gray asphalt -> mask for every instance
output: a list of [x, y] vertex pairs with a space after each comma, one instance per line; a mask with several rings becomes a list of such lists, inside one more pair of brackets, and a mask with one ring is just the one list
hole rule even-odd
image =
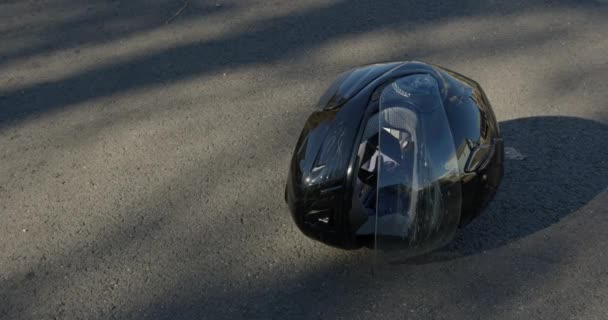
[[[598, 319], [608, 319], [608, 102], [608, 4], [604, 1], [345, 1], [335, 0], [293, 1], [260, 0], [252, 1], [121, 1], [2, 1], [0, 12], [0, 319]], [[450, 245], [425, 257], [376, 266], [372, 275], [372, 251], [340, 251], [309, 240], [295, 229], [282, 198], [291, 151], [305, 119], [325, 87], [340, 72], [359, 65], [390, 60], [420, 60], [439, 64], [474, 78], [484, 86], [500, 122], [506, 145], [526, 157], [507, 159], [505, 178], [495, 201], [477, 221], [461, 231]]]

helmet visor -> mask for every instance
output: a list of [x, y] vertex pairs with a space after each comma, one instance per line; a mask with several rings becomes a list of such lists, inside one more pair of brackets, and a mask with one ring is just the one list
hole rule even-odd
[[457, 228], [460, 217], [461, 203], [461, 184], [456, 152], [449, 124], [436, 80], [428, 74], [416, 74], [394, 80], [382, 89], [379, 100], [379, 112], [370, 118], [364, 132], [364, 142], [368, 157], [362, 161], [361, 170], [368, 186], [369, 194], [361, 201], [368, 211], [368, 219], [357, 231], [358, 235], [373, 236], [375, 248], [381, 251], [403, 251], [405, 255], [418, 255], [442, 246], [451, 240]]

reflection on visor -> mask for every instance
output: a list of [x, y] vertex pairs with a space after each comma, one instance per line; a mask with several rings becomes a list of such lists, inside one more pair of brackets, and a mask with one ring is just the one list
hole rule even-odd
[[459, 174], [454, 145], [448, 121], [443, 107], [436, 80], [431, 75], [419, 74], [398, 79], [384, 88], [380, 96], [379, 112], [368, 121], [359, 153], [362, 157], [356, 188], [359, 204], [367, 214], [367, 219], [357, 230], [357, 235], [374, 235], [376, 248], [383, 249], [397, 245], [407, 248], [415, 247], [419, 249], [431, 250], [449, 241], [457, 227], [460, 216], [461, 195]]

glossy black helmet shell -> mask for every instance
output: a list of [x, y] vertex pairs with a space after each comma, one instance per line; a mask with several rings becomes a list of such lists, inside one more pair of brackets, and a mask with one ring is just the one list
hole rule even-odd
[[[365, 176], [366, 171], [361, 169], [363, 153], [364, 131], [371, 118], [379, 112], [379, 97], [384, 87], [398, 79], [414, 75], [423, 75], [422, 79], [435, 79], [441, 106], [444, 110], [454, 147], [452, 151], [458, 164], [457, 176], [458, 184], [458, 202], [447, 203], [447, 207], [457, 205], [459, 213], [456, 224], [463, 227], [479, 214], [493, 198], [503, 174], [503, 146], [497, 122], [489, 102], [479, 84], [464, 76], [441, 67], [418, 62], [393, 62], [366, 66], [346, 72], [339, 76], [321, 98], [317, 109], [308, 119], [298, 140], [290, 166], [285, 196], [295, 223], [303, 233], [312, 238], [333, 246], [350, 249], [373, 245], [375, 237], [357, 232], [369, 217], [357, 210], [355, 186], [362, 181], [375, 178]], [[423, 101], [418, 103], [419, 109], [431, 108]], [[406, 241], [405, 246], [414, 243]]]

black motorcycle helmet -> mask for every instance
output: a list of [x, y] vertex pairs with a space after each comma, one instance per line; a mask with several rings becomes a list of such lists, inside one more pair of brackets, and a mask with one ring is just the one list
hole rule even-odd
[[309, 117], [299, 138], [291, 162], [285, 196], [294, 220], [301, 231], [309, 237], [340, 248], [355, 249], [364, 246], [384, 249], [397, 248], [418, 254], [440, 247], [451, 240], [457, 228], [465, 225], [478, 215], [494, 196], [503, 174], [503, 145], [496, 119], [489, 102], [480, 86], [469, 78], [441, 67], [417, 62], [394, 62], [366, 66], [341, 74], [319, 100], [318, 110]]

